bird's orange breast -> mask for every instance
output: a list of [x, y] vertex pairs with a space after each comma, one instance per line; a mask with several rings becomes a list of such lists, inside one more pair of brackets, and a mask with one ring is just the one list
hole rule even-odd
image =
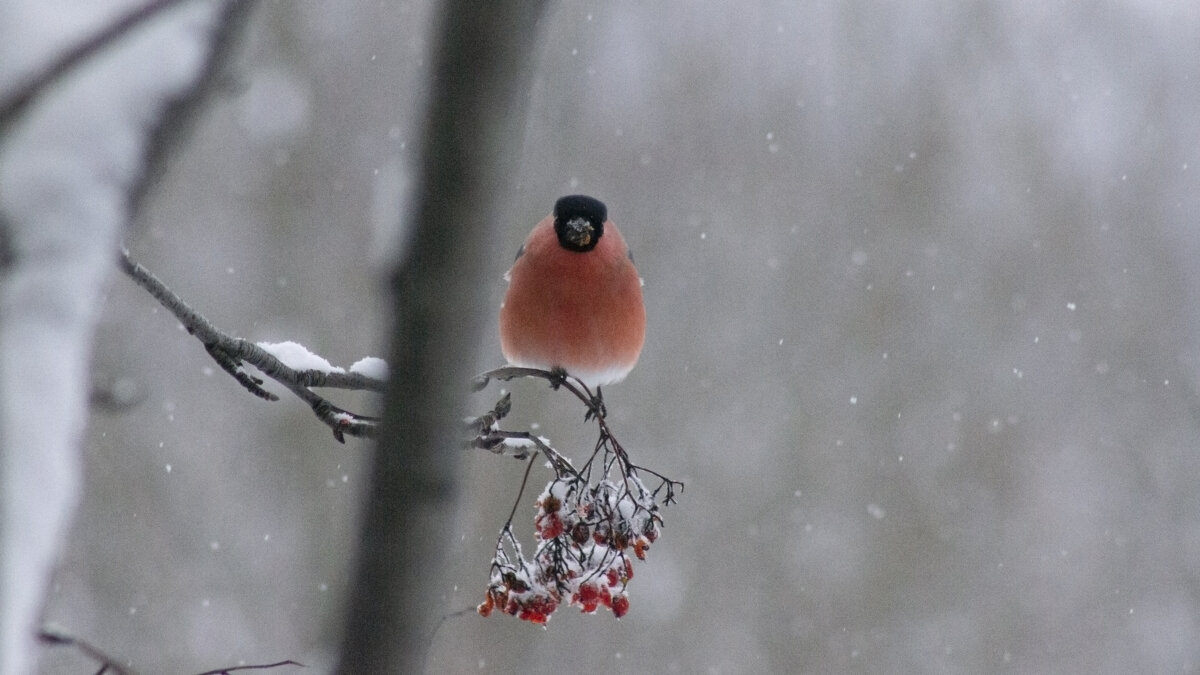
[[500, 314], [501, 347], [506, 358], [515, 365], [547, 369], [560, 367], [590, 385], [600, 385], [621, 380], [636, 364], [644, 342], [645, 316], [640, 279], [621, 234], [610, 221], [605, 223], [603, 235], [594, 249], [584, 252], [569, 251], [558, 244], [551, 217], [536, 225], [509, 274], [510, 283]]

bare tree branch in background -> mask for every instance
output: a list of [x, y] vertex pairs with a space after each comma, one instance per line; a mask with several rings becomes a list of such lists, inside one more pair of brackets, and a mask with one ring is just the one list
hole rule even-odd
[[359, 560], [352, 587], [338, 673], [415, 673], [422, 668], [430, 628], [438, 614], [433, 601], [448, 529], [454, 517], [461, 450], [450, 431], [466, 395], [461, 384], [471, 376], [468, 355], [474, 352], [485, 311], [480, 290], [490, 249], [493, 206], [513, 187], [510, 178], [524, 123], [533, 47], [538, 43], [536, 26], [544, 5], [540, 0], [510, 0], [485, 3], [451, 0], [441, 7], [433, 60], [433, 80], [427, 108], [410, 246], [392, 275], [394, 321], [389, 358], [391, 373], [360, 538]]
[[[128, 195], [130, 222], [135, 221], [142, 199], [169, 159], [169, 152], [186, 133], [224, 72], [247, 19], [257, 4], [257, 0], [226, 0], [217, 29], [213, 34], [208, 62], [193, 86], [168, 102], [159, 123], [151, 128], [140, 177], [131, 188]], [[73, 70], [138, 28], [167, 11], [190, 0], [153, 0], [145, 4], [132, 8], [108, 25], [67, 50], [0, 98], [0, 136], [4, 135], [36, 101]]]
[[0, 100], [0, 134], [5, 133], [37, 99], [65, 75], [107, 47], [116, 43], [129, 32], [174, 6], [187, 0], [154, 0], [146, 4], [133, 8], [102, 30], [95, 33], [61, 54], [37, 73], [29, 77]]
[[[119, 664], [117, 659], [87, 641], [70, 634], [60, 628], [52, 626], [44, 626], [38, 635], [39, 640], [48, 645], [73, 647], [84, 655], [102, 665], [96, 675], [111, 673], [115, 675], [136, 675], [135, 671]], [[233, 672], [259, 670], [266, 670], [288, 666], [307, 667], [303, 664], [289, 659], [272, 663], [264, 664], [241, 665], [206, 671], [197, 675], [225, 675]]]
[[[152, 128], [143, 159], [142, 172], [129, 194], [129, 206], [131, 214], [138, 214], [143, 199], [166, 169], [173, 155], [172, 151], [187, 138], [195, 121], [203, 111], [207, 103], [227, 79], [227, 65], [235, 54], [249, 19], [258, 4], [258, 0], [226, 0], [219, 27], [212, 37], [209, 62], [194, 86], [168, 101], [163, 116], [165, 122]], [[136, 219], [131, 217], [131, 225], [136, 226]], [[157, 0], [165, 4], [171, 0]]]

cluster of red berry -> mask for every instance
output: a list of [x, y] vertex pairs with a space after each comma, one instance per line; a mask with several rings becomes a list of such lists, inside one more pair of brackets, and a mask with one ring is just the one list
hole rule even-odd
[[564, 600], [592, 614], [603, 605], [619, 618], [629, 610], [627, 586], [633, 575], [633, 562], [627, 551], [631, 549], [634, 557], [644, 560], [647, 549], [658, 538], [661, 521], [654, 497], [632, 472], [615, 481], [607, 478], [593, 485], [578, 476], [560, 477], [552, 481], [538, 499], [535, 527], [539, 542], [538, 550], [530, 562], [525, 559], [515, 538], [508, 529], [502, 536], [493, 563], [491, 581], [484, 602], [477, 607], [480, 614], [487, 617], [495, 608], [533, 623], [544, 624]]

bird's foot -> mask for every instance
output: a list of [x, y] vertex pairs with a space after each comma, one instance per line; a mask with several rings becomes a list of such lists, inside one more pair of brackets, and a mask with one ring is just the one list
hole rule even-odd
[[585, 422], [594, 417], [602, 419], [606, 417], [607, 412], [603, 398], [601, 389], [598, 385], [595, 392], [591, 397], [588, 407], [588, 411], [585, 415]]

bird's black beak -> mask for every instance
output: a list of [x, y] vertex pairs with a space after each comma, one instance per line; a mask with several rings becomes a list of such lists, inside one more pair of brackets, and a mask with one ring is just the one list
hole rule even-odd
[[592, 223], [584, 217], [577, 217], [571, 219], [566, 222], [561, 235], [571, 246], [581, 250], [589, 248], [592, 244], [595, 233], [595, 229]]

